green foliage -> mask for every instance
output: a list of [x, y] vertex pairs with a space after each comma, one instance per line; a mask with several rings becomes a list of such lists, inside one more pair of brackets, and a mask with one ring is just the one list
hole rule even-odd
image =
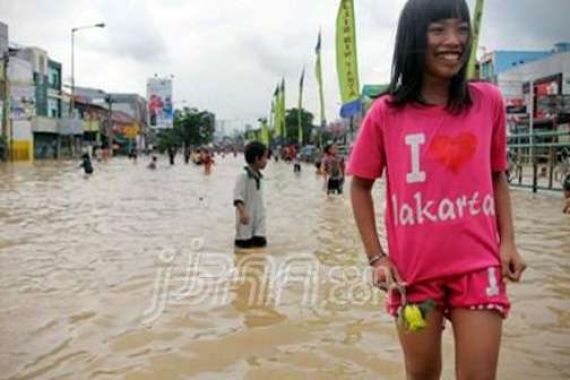
[[212, 142], [215, 130], [215, 115], [205, 110], [201, 111], [197, 109], [185, 107], [184, 109], [176, 111], [174, 119], [174, 128], [178, 133], [182, 142], [186, 144], [186, 146], [199, 146]]
[[[289, 141], [297, 141], [299, 120], [299, 108], [291, 108], [286, 111], [286, 117], [285, 119], [287, 131], [287, 137]], [[313, 128], [314, 115], [306, 110], [302, 109], [301, 112], [301, 123], [303, 130], [303, 144], [306, 144], [310, 141]]]
[[168, 150], [169, 148], [178, 149], [184, 146], [188, 147], [205, 145], [212, 142], [215, 130], [215, 115], [205, 110], [199, 110], [195, 108], [190, 108], [186, 107], [181, 110], [176, 110], [174, 117], [174, 128], [170, 130], [161, 131], [158, 137], [158, 149], [162, 151]]
[[176, 129], [166, 129], [168, 130], [163, 130], [159, 132], [158, 138], [158, 142], [157, 147], [159, 151], [163, 152], [169, 149], [178, 150], [182, 145], [182, 141]]

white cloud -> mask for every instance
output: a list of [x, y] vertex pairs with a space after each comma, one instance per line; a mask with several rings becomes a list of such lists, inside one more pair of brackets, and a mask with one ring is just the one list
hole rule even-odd
[[[299, 76], [304, 64], [307, 72], [305, 92], [306, 108], [318, 114], [318, 97], [314, 76], [314, 48], [319, 27], [323, 32], [323, 67], [328, 119], [333, 119], [338, 111], [339, 100], [334, 51], [335, 23], [338, 0], [121, 0], [66, 0], [50, 1], [24, 0], [0, 0], [0, 20], [9, 24], [11, 40], [22, 44], [42, 47], [64, 64], [64, 77], [69, 77], [70, 29], [74, 26], [105, 22], [108, 26], [102, 30], [86, 30], [77, 34], [76, 71], [78, 84], [112, 91], [145, 93], [146, 79], [155, 74], [175, 76], [174, 88], [176, 100], [186, 99], [189, 104], [212, 110], [221, 119], [251, 121], [267, 113], [275, 84], [284, 76], [287, 82], [288, 106], [296, 106]], [[534, 0], [487, 1], [480, 44], [490, 49], [550, 49], [555, 42], [570, 41], [570, 30], [567, 26], [566, 15], [570, 14], [570, 0], [551, 0], [541, 3]], [[397, 18], [405, 0], [356, 0], [359, 63], [361, 84], [388, 82]], [[476, 1], [468, 0], [471, 7]]]

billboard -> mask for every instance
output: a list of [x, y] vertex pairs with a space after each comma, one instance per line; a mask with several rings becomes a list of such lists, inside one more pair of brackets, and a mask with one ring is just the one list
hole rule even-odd
[[33, 79], [33, 68], [31, 63], [16, 57], [11, 57], [8, 67], [8, 77], [11, 83], [9, 88], [10, 92], [10, 117], [14, 120], [27, 120], [35, 115], [36, 103], [36, 90]]
[[169, 129], [173, 128], [173, 120], [174, 112], [172, 98], [172, 80], [159, 78], [150, 78], [147, 82], [147, 90], [149, 126], [154, 129]]

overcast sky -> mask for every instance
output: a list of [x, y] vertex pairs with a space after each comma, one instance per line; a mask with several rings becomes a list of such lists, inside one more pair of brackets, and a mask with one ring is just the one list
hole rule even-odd
[[[10, 40], [22, 45], [42, 47], [52, 58], [63, 63], [64, 82], [70, 82], [70, 27], [105, 22], [107, 28], [79, 31], [76, 36], [76, 82], [78, 86], [90, 86], [113, 92], [134, 92], [146, 96], [146, 79], [154, 74], [174, 76], [174, 101], [214, 111], [218, 118], [233, 121], [233, 127], [268, 114], [273, 89], [282, 76], [287, 81], [287, 108], [297, 105], [299, 75], [304, 65], [307, 71], [305, 83], [305, 108], [318, 114], [318, 93], [314, 76], [314, 48], [319, 28], [323, 31], [323, 69], [327, 118], [331, 120], [337, 117], [339, 97], [334, 45], [335, 21], [339, 0], [49, 0], [0, 0], [0, 21], [8, 23]], [[568, 18], [570, 12], [570, 0], [487, 0], [480, 43], [487, 51], [512, 49], [535, 50], [550, 49], [555, 42], [570, 41]], [[405, 0], [355, 0], [360, 78], [361, 84], [388, 82], [397, 18]], [[476, 0], [468, 0], [471, 7]]]

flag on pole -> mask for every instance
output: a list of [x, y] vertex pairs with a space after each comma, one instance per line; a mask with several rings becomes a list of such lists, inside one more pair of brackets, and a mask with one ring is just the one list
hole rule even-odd
[[473, 25], [472, 48], [468, 64], [467, 75], [468, 79], [473, 79], [475, 75], [476, 59], [478, 48], [478, 42], [480, 34], [482, 20], [482, 16], [484, 4], [484, 0], [477, 0], [473, 17]]
[[279, 120], [281, 127], [281, 132], [284, 140], [285, 142], [287, 138], [286, 115], [286, 102], [285, 81], [283, 77], [281, 84], [280, 91], [280, 107]]
[[274, 94], [273, 100], [274, 106], [274, 124], [275, 136], [281, 136], [282, 133], [280, 119], [280, 86], [281, 85], [277, 84]]
[[321, 49], [322, 38], [321, 35], [321, 31], [319, 31], [317, 44], [315, 48], [316, 57], [315, 70], [315, 74], [319, 89], [320, 113], [320, 119], [321, 123], [320, 127], [323, 128], [326, 124], [326, 120], [324, 102], [324, 95], [322, 75]]
[[274, 133], [275, 129], [275, 98], [273, 97], [271, 101], [271, 105], [269, 119], [269, 129], [271, 133]]
[[343, 105], [341, 111], [341, 117], [347, 117], [354, 116], [360, 112], [361, 108], [361, 103], [357, 54], [354, 5], [353, 0], [341, 0], [337, 17], [336, 42], [337, 71], [338, 75], [340, 92]]
[[305, 69], [303, 68], [302, 74], [300, 79], [299, 90], [299, 94], [298, 115], [298, 142], [301, 147], [303, 144], [303, 135], [302, 120], [302, 116], [303, 92]]

